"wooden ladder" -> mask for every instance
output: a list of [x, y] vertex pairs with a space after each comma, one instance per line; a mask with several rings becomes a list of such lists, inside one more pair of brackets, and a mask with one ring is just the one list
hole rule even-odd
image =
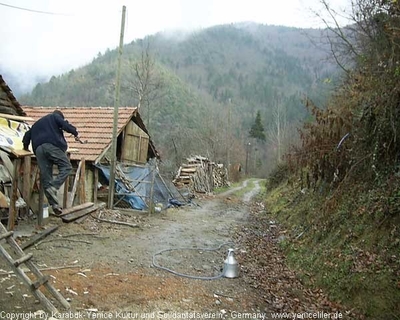
[[[49, 312], [58, 313], [57, 309], [43, 293], [39, 289], [42, 285], [50, 292], [52, 296], [60, 302], [65, 309], [70, 309], [70, 304], [66, 300], [51, 284], [48, 276], [44, 275], [32, 261], [33, 253], [25, 254], [24, 252], [12, 236], [14, 231], [7, 231], [7, 230], [2, 223], [0, 223], [0, 253], [6, 260], [11, 267], [14, 273], [21, 278], [33, 294], [46, 308]], [[1, 244], [1, 243], [4, 238], [19, 258], [15, 260], [14, 259]], [[25, 264], [37, 279], [37, 280], [33, 282], [20, 267], [21, 264]]]

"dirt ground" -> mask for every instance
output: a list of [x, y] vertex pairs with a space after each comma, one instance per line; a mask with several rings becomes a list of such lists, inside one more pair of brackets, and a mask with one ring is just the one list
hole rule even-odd
[[[170, 209], [151, 215], [143, 213], [112, 210], [101, 210], [101, 218], [126, 222], [137, 227], [101, 222], [90, 216], [82, 223], [63, 223], [59, 218], [51, 217], [45, 227], [59, 225], [57, 230], [24, 251], [33, 253], [34, 259], [43, 272], [51, 277], [51, 282], [71, 304], [71, 310], [65, 310], [53, 299], [54, 304], [59, 310], [59, 314], [42, 313], [45, 309], [15, 275], [7, 273], [10, 269], [0, 258], [0, 319], [27, 318], [47, 318], [51, 316], [62, 319], [137, 319], [141, 318], [158, 319], [193, 319], [197, 318], [228, 319], [274, 319], [272, 312], [281, 312], [281, 319], [308, 318], [352, 319], [350, 312], [331, 302], [320, 289], [312, 290], [304, 287], [296, 274], [286, 266], [285, 258], [277, 243], [286, 234], [275, 222], [271, 221], [262, 203], [254, 200], [260, 189], [258, 181], [252, 190], [239, 198], [234, 193], [247, 185], [246, 180], [242, 186], [215, 196], [195, 197], [193, 205]], [[220, 276], [229, 248], [235, 248], [235, 256], [239, 264], [239, 276], [233, 279]], [[17, 241], [23, 242], [28, 240], [35, 221], [21, 221], [16, 228]], [[210, 281], [201, 278], [217, 278]]]
[[[233, 310], [240, 312], [264, 312], [266, 307], [265, 303], [257, 290], [248, 286], [240, 276], [234, 279], [221, 277], [214, 280], [193, 279], [192, 277], [215, 277], [221, 274], [228, 248], [234, 248], [238, 253], [241, 249], [233, 242], [233, 236], [240, 225], [245, 224], [248, 216], [248, 204], [253, 195], [258, 192], [258, 186], [241, 200], [228, 195], [236, 190], [217, 196], [208, 196], [194, 199], [194, 205], [169, 209], [153, 215], [103, 210], [101, 218], [105, 219], [123, 221], [139, 226], [133, 227], [101, 222], [90, 217], [80, 224], [74, 223], [65, 224], [55, 217], [50, 217], [46, 226], [59, 225], [57, 230], [35, 245], [25, 249], [26, 253], [32, 252], [35, 260], [44, 273], [50, 275], [53, 284], [71, 304], [71, 310], [85, 312], [89, 311], [108, 312], [116, 316], [118, 311], [133, 315], [167, 317], [171, 314], [190, 312], [217, 313], [221, 316], [226, 315]], [[35, 312], [45, 309], [16, 276], [4, 274], [11, 269], [0, 259], [0, 310], [10, 313], [17, 312]], [[21, 243], [28, 240], [24, 235], [26, 221], [22, 221], [16, 228], [17, 239]], [[153, 265], [153, 258], [156, 265], [167, 268], [182, 275], [176, 275]], [[65, 312], [55, 301], [60, 313]], [[156, 255], [154, 254], [167, 249], [173, 249]]]

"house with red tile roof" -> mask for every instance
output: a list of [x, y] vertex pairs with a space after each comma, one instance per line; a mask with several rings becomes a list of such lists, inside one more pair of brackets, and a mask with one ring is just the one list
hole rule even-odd
[[[113, 137], [114, 107], [41, 107], [21, 106], [13, 94], [11, 89], [0, 74], [0, 147], [3, 157], [9, 158], [8, 164], [18, 161], [30, 162], [31, 156], [22, 150], [22, 138], [29, 125], [33, 124], [38, 119], [57, 109], [63, 112], [66, 119], [77, 128], [82, 142], [75, 141], [74, 137], [64, 133], [69, 146], [69, 154], [74, 171], [67, 181], [64, 190], [60, 190], [60, 195], [64, 195], [63, 201], [64, 207], [68, 201], [69, 205], [90, 201], [97, 202], [99, 181], [102, 177], [102, 173], [106, 170], [111, 158], [111, 148]], [[143, 169], [149, 167], [148, 159], [161, 159], [153, 143], [136, 107], [121, 107], [118, 112], [117, 139], [117, 162], [129, 170], [134, 167]], [[24, 194], [30, 204], [30, 208], [36, 211], [35, 205], [37, 201], [30, 201], [37, 196], [38, 186], [37, 164], [33, 156], [32, 164], [28, 166], [34, 181], [25, 184], [26, 177], [31, 175], [24, 175], [24, 182], [18, 181], [19, 187], [27, 190]], [[68, 198], [70, 194], [75, 194], [75, 184], [77, 184], [76, 198], [72, 196], [75, 201]], [[13, 169], [9, 166], [6, 171], [11, 173]], [[136, 181], [135, 190], [139, 188]], [[0, 164], [4, 165], [2, 157]], [[146, 179], [152, 175], [146, 174]], [[107, 181], [107, 176], [103, 176]]]
[[[84, 142], [83, 144], [75, 140], [73, 136], [69, 136], [65, 133], [69, 148], [75, 151], [70, 154], [71, 160], [81, 160], [83, 157], [86, 161], [98, 164], [103, 160], [107, 161], [107, 151], [111, 148], [113, 127], [113, 118], [114, 108], [110, 107], [36, 107], [22, 106], [27, 116], [34, 120], [26, 122], [31, 125], [40, 118], [52, 112], [57, 109], [63, 113], [66, 120], [78, 129], [80, 139]], [[117, 131], [118, 135], [117, 156], [117, 160], [124, 163], [145, 164], [149, 158], [160, 158], [158, 154], [136, 107], [120, 107], [118, 113], [118, 124]]]
[[[70, 158], [74, 168], [78, 168], [78, 164], [82, 159], [85, 163], [86, 169], [86, 188], [85, 201], [91, 201], [96, 200], [97, 195], [98, 175], [96, 166], [99, 164], [108, 164], [111, 158], [110, 154], [112, 142], [114, 108], [110, 107], [39, 107], [23, 106], [23, 110], [31, 120], [26, 122], [31, 126], [35, 121], [57, 109], [63, 113], [66, 120], [77, 128], [81, 142], [76, 141], [72, 135], [64, 134], [68, 143]], [[136, 107], [120, 107], [118, 112], [117, 141], [117, 161], [126, 165], [145, 165], [149, 159], [156, 158], [160, 158], [158, 153], [140, 116]]]

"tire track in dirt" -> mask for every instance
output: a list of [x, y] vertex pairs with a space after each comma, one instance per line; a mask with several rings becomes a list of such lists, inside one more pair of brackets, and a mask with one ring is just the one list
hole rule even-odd
[[[210, 281], [188, 279], [177, 276], [152, 266], [153, 255], [160, 250], [171, 248], [215, 248], [222, 244], [233, 240], [235, 232], [248, 222], [249, 208], [247, 204], [259, 190], [259, 184], [255, 181], [255, 187], [240, 200], [227, 196], [249, 184], [245, 180], [241, 186], [218, 196], [206, 196], [195, 201], [200, 206], [186, 206], [174, 209], [170, 209], [154, 215], [140, 214], [140, 230], [116, 225], [102, 224], [90, 218], [82, 224], [65, 224], [53, 217], [51, 223], [61, 224], [57, 233], [49, 236], [48, 240], [57, 238], [61, 235], [97, 232], [102, 238], [86, 238], [92, 245], [68, 243], [68, 247], [60, 247], [60, 241], [42, 243], [38, 248], [33, 247], [29, 249], [40, 264], [50, 266], [77, 261], [85, 268], [90, 266], [90, 271], [86, 271], [87, 279], [77, 274], [78, 270], [61, 270], [50, 272], [62, 294], [70, 299], [73, 310], [92, 308], [100, 310], [162, 312], [208, 311], [219, 312], [225, 311], [252, 312], [263, 310], [266, 304], [259, 297], [258, 291], [248, 285], [241, 276], [234, 279], [222, 278]], [[228, 245], [219, 250], [207, 252], [203, 250], [179, 250], [167, 253], [157, 258], [157, 262], [180, 273], [201, 276], [214, 276], [220, 273], [227, 253]], [[35, 304], [33, 296], [20, 301], [25, 288], [21, 288], [20, 294], [0, 299], [10, 312], [17, 309], [13, 306], [22, 306], [25, 311], [35, 311], [43, 308]], [[131, 223], [133, 215], [118, 213], [119, 218]], [[66, 287], [76, 291], [79, 295], [72, 295], [67, 292]], [[3, 282], [6, 287], [19, 280]], [[116, 213], [104, 211], [102, 217]], [[0, 290], [5, 290], [0, 281]], [[237, 251], [241, 247], [234, 246]]]

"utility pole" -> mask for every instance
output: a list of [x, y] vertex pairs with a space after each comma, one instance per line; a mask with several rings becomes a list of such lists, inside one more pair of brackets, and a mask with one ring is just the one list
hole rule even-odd
[[231, 99], [230, 97], [228, 104], [228, 115], [227, 135], [227, 178], [229, 182], [230, 174], [229, 176], [230, 164], [230, 153], [231, 143], [230, 139], [231, 123]]
[[113, 207], [115, 187], [115, 176], [117, 157], [116, 153], [117, 149], [117, 137], [118, 115], [120, 95], [120, 85], [121, 69], [121, 65], [123, 46], [125, 20], [126, 6], [122, 6], [122, 14], [121, 27], [119, 47], [118, 54], [118, 60], [116, 80], [115, 99], [114, 104], [113, 127], [112, 139], [111, 154], [111, 162], [109, 182], [109, 189], [107, 209], [112, 209]]
[[249, 155], [251, 144], [249, 141], [248, 144], [246, 146], [246, 155], [245, 170], [245, 174], [247, 177], [248, 173], [249, 159]]

